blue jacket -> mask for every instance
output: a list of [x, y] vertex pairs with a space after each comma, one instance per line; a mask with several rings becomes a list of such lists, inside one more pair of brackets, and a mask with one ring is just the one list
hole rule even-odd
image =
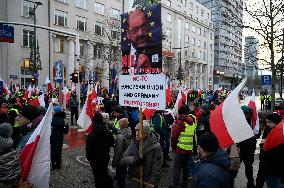
[[220, 149], [217, 152], [210, 155], [206, 158], [201, 160], [200, 165], [199, 163], [199, 168], [194, 178], [192, 188], [230, 188], [230, 177], [229, 173], [228, 168], [230, 165], [230, 160], [228, 155], [224, 150]]

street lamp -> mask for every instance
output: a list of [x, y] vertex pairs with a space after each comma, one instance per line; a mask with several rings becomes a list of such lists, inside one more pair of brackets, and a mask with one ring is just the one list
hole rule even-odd
[[[33, 48], [33, 52], [32, 56], [33, 54], [32, 60], [31, 60], [35, 69], [40, 68], [41, 68], [41, 64], [40, 66], [37, 66], [37, 57], [36, 59], [37, 49], [36, 34], [36, 27], [34, 27], [34, 33]], [[34, 16], [34, 25], [36, 25], [36, 10], [39, 5], [44, 5], [40, 2], [36, 2], [29, 0], [25, 0], [34, 4], [34, 6], [33, 10], [29, 12], [29, 14]]]

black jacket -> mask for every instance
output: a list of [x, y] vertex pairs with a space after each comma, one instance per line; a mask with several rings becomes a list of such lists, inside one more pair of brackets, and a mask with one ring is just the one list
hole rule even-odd
[[102, 162], [107, 160], [108, 161], [110, 157], [110, 147], [114, 147], [114, 138], [110, 130], [108, 130], [105, 124], [101, 122], [101, 124], [95, 126], [95, 127], [92, 132], [92, 133], [87, 136], [86, 145], [86, 156], [88, 161], [93, 162]]
[[51, 144], [51, 150], [56, 152], [57, 151], [61, 151], [62, 149], [65, 128], [65, 121], [64, 119], [66, 116], [65, 112], [60, 112], [62, 113], [55, 113], [52, 120], [51, 125], [52, 128], [50, 140]]

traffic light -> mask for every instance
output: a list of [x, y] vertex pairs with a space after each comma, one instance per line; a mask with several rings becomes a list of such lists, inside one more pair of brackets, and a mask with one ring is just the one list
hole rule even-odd
[[78, 83], [78, 74], [79, 73], [76, 72], [72, 73], [71, 79], [73, 81], [71, 82]]

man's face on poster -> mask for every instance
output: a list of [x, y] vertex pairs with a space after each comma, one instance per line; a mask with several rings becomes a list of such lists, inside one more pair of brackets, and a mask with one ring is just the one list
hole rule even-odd
[[133, 45], [136, 48], [145, 48], [147, 43], [148, 35], [147, 20], [145, 14], [145, 13], [140, 10], [135, 10], [129, 14], [129, 27], [128, 36], [127, 34], [128, 39]]

